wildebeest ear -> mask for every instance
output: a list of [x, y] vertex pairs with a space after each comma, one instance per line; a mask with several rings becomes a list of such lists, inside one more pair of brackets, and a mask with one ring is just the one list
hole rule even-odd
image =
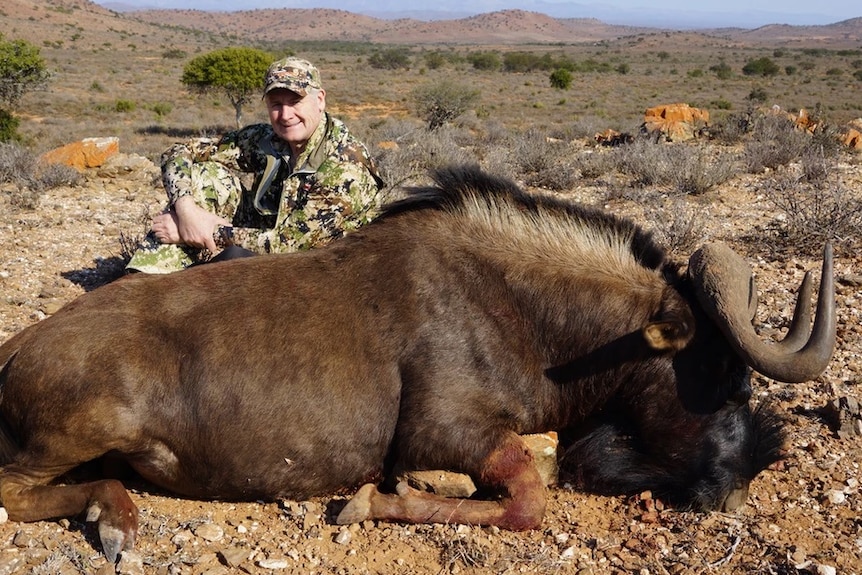
[[693, 335], [693, 331], [687, 322], [675, 320], [665, 320], [652, 322], [646, 325], [642, 330], [644, 338], [649, 347], [657, 351], [678, 351], [684, 348], [689, 342]]

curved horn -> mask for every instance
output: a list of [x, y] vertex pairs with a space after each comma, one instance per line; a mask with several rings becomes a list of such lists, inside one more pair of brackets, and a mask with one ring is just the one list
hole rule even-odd
[[699, 300], [705, 311], [716, 323], [734, 348], [751, 367], [766, 376], [782, 382], [797, 383], [816, 378], [826, 369], [834, 348], [836, 337], [836, 319], [833, 272], [833, 257], [831, 243], [825, 245], [814, 327], [809, 336], [811, 314], [809, 310], [812, 291], [810, 271], [806, 274], [798, 293], [795, 311], [787, 335], [780, 343], [764, 342], [757, 335], [751, 322], [756, 290], [750, 268], [741, 257], [724, 244], [706, 244], [690, 257], [688, 272]]

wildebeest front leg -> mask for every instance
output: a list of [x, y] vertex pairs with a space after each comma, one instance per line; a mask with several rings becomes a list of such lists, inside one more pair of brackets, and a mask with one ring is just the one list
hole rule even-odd
[[492, 525], [511, 530], [525, 530], [539, 527], [544, 515], [546, 504], [544, 484], [535, 465], [532, 455], [522, 439], [513, 433], [507, 437], [502, 446], [494, 451], [482, 462], [477, 479], [482, 486], [493, 488], [500, 492], [501, 499], [494, 501], [448, 498], [415, 490], [402, 482], [397, 487], [397, 494], [380, 493], [372, 483], [362, 487], [340, 513], [336, 521], [340, 524], [354, 523], [369, 519], [376, 519], [414, 523], [446, 523], [484, 525]]
[[73, 516], [86, 512], [86, 521], [98, 521], [98, 531], [104, 554], [109, 561], [115, 562], [119, 551], [133, 548], [138, 526], [138, 510], [121, 483], [115, 480], [103, 480], [75, 485], [33, 485], [31, 478], [12, 473], [8, 468], [0, 479], [0, 499], [7, 510], [10, 519], [25, 522]]

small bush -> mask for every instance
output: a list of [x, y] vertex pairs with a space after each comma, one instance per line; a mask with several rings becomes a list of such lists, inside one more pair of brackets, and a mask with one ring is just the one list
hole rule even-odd
[[782, 69], [768, 57], [762, 57], [748, 62], [742, 67], [743, 74], [750, 76], [762, 76], [764, 77], [777, 75]]
[[564, 68], [559, 68], [550, 75], [550, 82], [552, 87], [563, 90], [567, 89], [571, 86], [573, 79], [572, 73]]
[[115, 102], [114, 107], [114, 111], [120, 113], [124, 113], [131, 112], [135, 110], [136, 106], [135, 102], [128, 100], [124, 99], [120, 99]]
[[491, 71], [495, 71], [500, 69], [502, 64], [502, 60], [500, 56], [497, 52], [487, 51], [481, 51], [468, 54], [466, 59], [476, 70]]
[[572, 151], [568, 141], [551, 139], [541, 132], [536, 130], [530, 130], [526, 132], [515, 136], [511, 145], [510, 163], [517, 178], [521, 179], [526, 185], [558, 191], [571, 189], [573, 185], [577, 180], [577, 170], [572, 161]]
[[161, 118], [171, 113], [172, 109], [172, 104], [163, 102], [159, 102], [151, 105], [151, 110], [155, 113], [157, 117]]
[[741, 142], [746, 135], [750, 132], [753, 120], [751, 111], [747, 111], [740, 113], [730, 114], [721, 121], [717, 122], [711, 127], [710, 132], [711, 136], [717, 141], [726, 144], [735, 144]]
[[430, 130], [434, 130], [453, 120], [462, 114], [479, 99], [480, 93], [467, 86], [448, 81], [434, 83], [417, 88], [412, 94], [416, 111], [428, 124]]
[[392, 48], [376, 52], [368, 58], [368, 63], [372, 68], [389, 70], [406, 69], [410, 69], [410, 59], [406, 50], [398, 48]]
[[701, 231], [703, 230], [702, 211], [698, 206], [678, 197], [668, 198], [669, 205], [653, 206], [646, 210], [645, 215], [650, 222], [650, 227], [655, 233], [658, 239], [668, 250], [672, 254], [681, 254], [686, 257], [702, 242]]
[[17, 141], [20, 137], [17, 131], [20, 124], [20, 119], [3, 109], [0, 109], [0, 142], [8, 142]]
[[631, 144], [617, 148], [617, 154], [619, 158], [620, 171], [631, 176], [635, 184], [643, 186], [671, 186], [674, 191], [683, 194], [701, 194], [730, 179], [734, 174], [734, 162], [732, 157], [726, 154], [717, 154], [712, 150], [688, 143], [668, 144], [641, 137]]
[[842, 244], [849, 250], [859, 248], [859, 240], [862, 236], [862, 200], [837, 180], [828, 178], [824, 181], [814, 184], [805, 181], [798, 176], [788, 173], [772, 180], [767, 181], [762, 189], [766, 198], [784, 215], [775, 223], [781, 234], [780, 239], [800, 252], [806, 252], [812, 255], [817, 254], [827, 240]]
[[187, 57], [187, 53], [183, 50], [178, 48], [170, 48], [172, 49], [165, 50], [162, 54], [162, 58], [167, 59], [184, 59]]
[[747, 97], [749, 101], [757, 103], [764, 103], [770, 97], [765, 89], [759, 87], [751, 90]]
[[387, 140], [395, 142], [397, 146], [374, 150], [380, 169], [381, 174], [388, 187], [384, 192], [388, 200], [396, 199], [399, 187], [427, 183], [428, 170], [452, 164], [477, 163], [476, 157], [457, 141], [461, 138], [459, 130], [451, 126], [442, 126], [432, 131], [425, 127], [421, 127], [402, 121], [392, 121], [380, 127], [380, 135], [385, 135]]
[[751, 137], [745, 145], [743, 153], [743, 161], [747, 171], [751, 173], [758, 173], [767, 168], [774, 169], [788, 164], [800, 158], [810, 142], [810, 136], [796, 129], [794, 122], [784, 116], [772, 115], [764, 115], [756, 118], [752, 124]]
[[718, 78], [722, 80], [731, 78], [733, 75], [733, 71], [730, 65], [723, 61], [722, 60], [719, 64], [711, 66], [709, 70], [714, 73]]
[[0, 183], [13, 183], [17, 189], [12, 195], [11, 204], [19, 208], [32, 209], [38, 205], [39, 199], [44, 191], [63, 185], [70, 185], [77, 184], [81, 178], [80, 174], [73, 168], [58, 164], [41, 164], [37, 156], [26, 148], [16, 143], [0, 143]]
[[445, 56], [441, 52], [437, 51], [433, 51], [425, 54], [424, 57], [425, 64], [428, 69], [435, 70], [441, 68], [445, 65], [446, 61]]

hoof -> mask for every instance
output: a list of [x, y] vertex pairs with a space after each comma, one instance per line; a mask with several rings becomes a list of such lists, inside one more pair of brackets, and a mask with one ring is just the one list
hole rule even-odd
[[99, 538], [101, 542], [103, 552], [107, 560], [112, 564], [116, 563], [120, 551], [132, 549], [134, 544], [134, 534], [127, 534], [120, 529], [104, 523], [100, 523], [98, 527]]
[[371, 518], [371, 502], [372, 496], [377, 492], [375, 484], [364, 484], [357, 492], [339, 514], [336, 520], [337, 524], [342, 525], [358, 523]]

